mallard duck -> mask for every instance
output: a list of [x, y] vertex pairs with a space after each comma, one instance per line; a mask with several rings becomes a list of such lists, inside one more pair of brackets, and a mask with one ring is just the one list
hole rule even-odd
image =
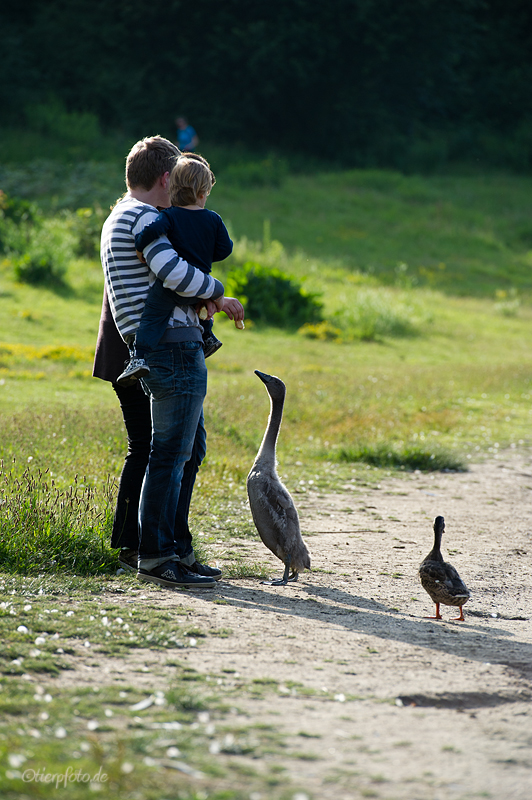
[[266, 430], [256, 458], [247, 478], [247, 489], [250, 507], [254, 523], [263, 542], [285, 565], [283, 579], [271, 581], [269, 585], [284, 585], [289, 581], [297, 581], [299, 573], [306, 568], [310, 569], [310, 554], [301, 536], [299, 520], [297, 510], [290, 494], [279, 478], [276, 471], [276, 444], [281, 424], [286, 390], [285, 384], [279, 378], [255, 370], [255, 374], [262, 380], [270, 397], [271, 409]]
[[420, 565], [419, 572], [421, 583], [436, 605], [436, 615], [430, 619], [442, 619], [440, 612], [440, 604], [460, 607], [460, 616], [454, 620], [464, 621], [463, 606], [470, 598], [470, 593], [457, 571], [451, 564], [444, 561], [441, 551], [441, 541], [445, 526], [444, 518], [438, 515], [434, 521], [434, 544], [433, 548]]

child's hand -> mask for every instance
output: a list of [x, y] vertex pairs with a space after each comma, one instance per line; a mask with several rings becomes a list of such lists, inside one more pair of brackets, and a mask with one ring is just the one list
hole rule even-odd
[[136, 254], [138, 258], [141, 262], [145, 264], [147, 263], [144, 257], [142, 252], [138, 250], [136, 250]]
[[234, 320], [235, 326], [239, 329], [244, 329], [244, 308], [240, 301], [235, 298], [228, 297], [224, 297], [224, 301], [223, 310], [230, 319]]

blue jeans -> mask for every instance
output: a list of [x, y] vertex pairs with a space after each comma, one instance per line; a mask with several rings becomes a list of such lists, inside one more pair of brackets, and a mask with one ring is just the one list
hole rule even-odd
[[142, 564], [143, 561], [162, 563], [169, 560], [177, 560], [189, 565], [195, 562], [188, 522], [189, 509], [197, 472], [206, 452], [206, 435], [203, 417], [203, 403], [207, 386], [207, 371], [201, 342], [187, 341], [160, 345], [146, 356], [151, 373], [142, 380], [151, 397], [152, 437], [150, 454], [141, 494], [139, 513], [140, 540], [139, 549], [139, 565], [144, 568], [153, 568], [156, 563]]

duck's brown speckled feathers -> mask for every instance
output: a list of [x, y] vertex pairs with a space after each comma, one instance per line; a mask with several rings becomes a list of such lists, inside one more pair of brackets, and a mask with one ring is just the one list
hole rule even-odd
[[462, 606], [470, 599], [470, 593], [457, 571], [450, 563], [444, 561], [441, 551], [441, 540], [445, 527], [444, 518], [438, 515], [434, 522], [434, 547], [420, 565], [419, 572], [421, 583], [436, 605], [436, 614], [434, 619], [442, 619], [440, 612], [440, 604], [459, 607], [461, 612], [458, 620], [463, 621], [464, 619]]

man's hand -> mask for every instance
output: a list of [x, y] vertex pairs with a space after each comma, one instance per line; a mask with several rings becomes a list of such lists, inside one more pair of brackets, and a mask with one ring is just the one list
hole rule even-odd
[[141, 262], [145, 264], [147, 263], [142, 252], [137, 250], [136, 249], [136, 254], [138, 258]]
[[212, 300], [206, 300], [196, 306], [196, 310], [199, 315], [201, 320], [212, 319], [213, 315], [219, 311], [216, 305]]

